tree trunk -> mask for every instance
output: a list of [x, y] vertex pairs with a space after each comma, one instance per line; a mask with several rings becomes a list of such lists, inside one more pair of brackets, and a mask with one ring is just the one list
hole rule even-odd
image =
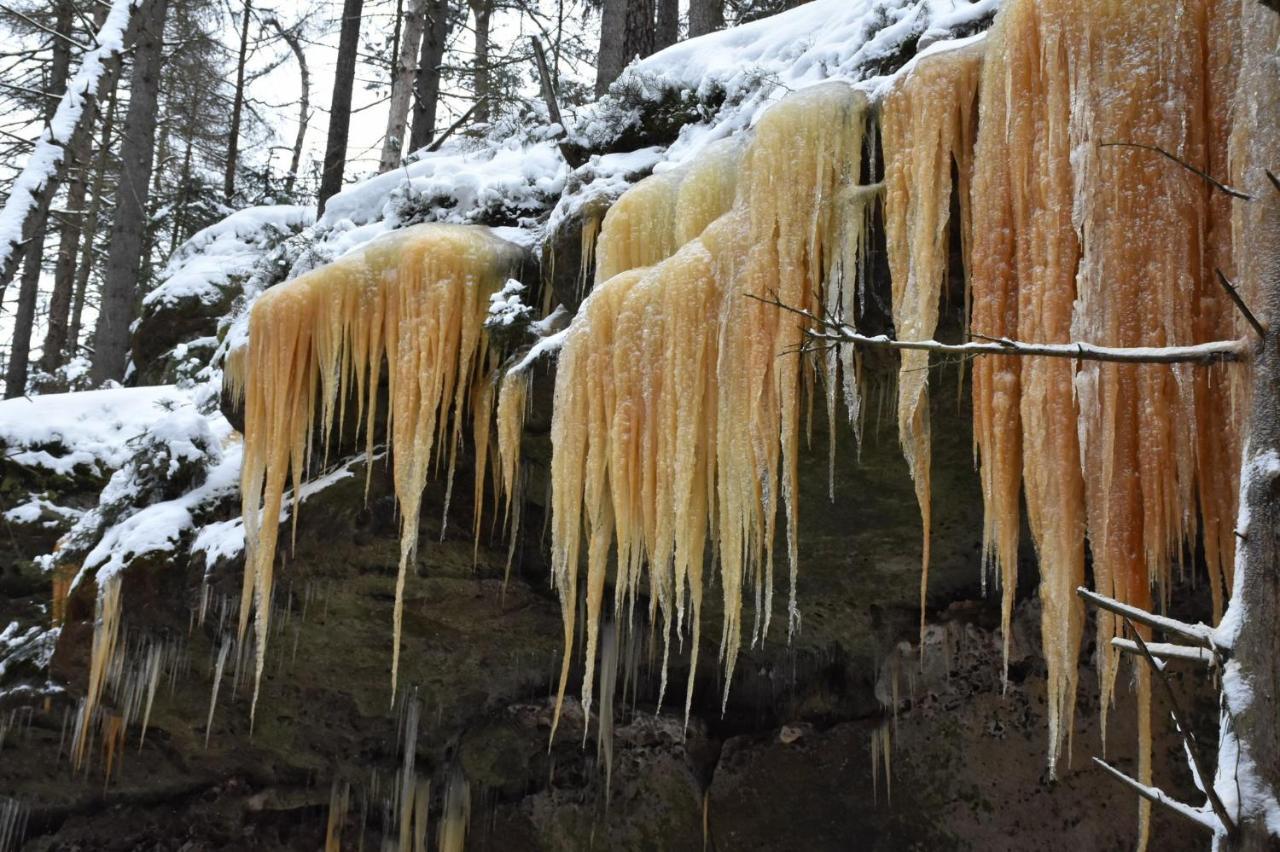
[[723, 28], [725, 23], [724, 14], [724, 0], [690, 0], [689, 11], [689, 38], [695, 37], [707, 34]]
[[[67, 164], [69, 176], [67, 202], [60, 231], [59, 245], [54, 276], [54, 286], [49, 299], [46, 336], [42, 348], [41, 370], [50, 375], [65, 363], [68, 352], [68, 324], [75, 284], [78, 247], [86, 220], [84, 208], [87, 200], [88, 176], [92, 154], [93, 130], [101, 113], [100, 104], [95, 100], [85, 105], [86, 119], [77, 129], [68, 151], [69, 159]], [[117, 56], [106, 70], [111, 102], [114, 106], [121, 62]], [[106, 15], [105, 10], [99, 6], [95, 14], [95, 26], [100, 28]]]
[[251, 10], [251, 0], [244, 1], [240, 43], [237, 64], [236, 77], [224, 179], [224, 199], [229, 205], [234, 195], [240, 131], [245, 93], [245, 73], [248, 51], [249, 26]]
[[360, 22], [363, 0], [344, 0], [342, 21], [323, 169], [318, 199], [318, 216], [323, 214], [326, 202], [340, 190], [343, 181], [355, 70], [357, 58]]
[[111, 91], [97, 156], [92, 187], [90, 193], [92, 199], [85, 223], [79, 262], [76, 273], [71, 315], [67, 338], [67, 355], [72, 358], [78, 353], [83, 311], [90, 276], [94, 267], [95, 255], [94, 250], [106, 186], [106, 181], [118, 102], [118, 88], [113, 87]]
[[1266, 818], [1280, 799], [1280, 579], [1280, 188], [1265, 170], [1280, 171], [1280, 72], [1275, 60], [1280, 43], [1280, 16], [1258, 4], [1246, 4], [1241, 11], [1240, 81], [1237, 89], [1238, 123], [1245, 124], [1240, 151], [1233, 146], [1233, 184], [1254, 196], [1250, 201], [1236, 201], [1234, 227], [1241, 240], [1234, 246], [1241, 293], [1268, 329], [1253, 361], [1251, 407], [1242, 467], [1234, 583], [1230, 604], [1216, 639], [1228, 657], [1222, 672], [1222, 712], [1216, 785], [1238, 830], [1217, 848], [1250, 851], [1280, 849], [1280, 830]]
[[310, 84], [309, 68], [297, 32], [283, 29], [277, 18], [272, 17], [270, 23], [290, 48], [299, 66], [301, 91], [299, 105], [298, 129], [295, 138], [288, 175], [286, 179], [286, 193], [291, 196], [294, 190], [310, 114], [309, 102]]
[[678, 21], [679, 17], [678, 0], [656, 0], [657, 4], [656, 15], [656, 25], [654, 43], [654, 50], [657, 51], [674, 44], [678, 39]]
[[442, 62], [449, 30], [449, 0], [428, 0], [425, 28], [415, 80], [413, 121], [409, 148], [413, 151], [423, 148], [434, 139], [440, 84], [440, 66]]
[[143, 247], [146, 235], [150, 181], [154, 155], [154, 140], [165, 20], [168, 10], [168, 0], [149, 0], [139, 13], [141, 19], [121, 149], [121, 175], [95, 334], [91, 379], [96, 384], [124, 376], [129, 343], [130, 325], [134, 317]]
[[390, 171], [399, 165], [404, 146], [408, 115], [415, 77], [414, 63], [423, 31], [425, 0], [411, 0], [403, 24], [399, 53], [392, 85], [387, 129], [380, 160], [379, 173]]
[[[42, 267], [47, 227], [47, 217], [38, 223], [24, 250], [23, 269], [6, 374], [5, 399], [24, 395], [28, 377], [30, 346]], [[54, 97], [47, 100], [43, 120], [45, 125], [49, 124], [67, 86], [71, 60], [70, 37], [72, 32], [74, 11], [70, 0], [61, 0], [57, 6], [54, 30], [62, 37], [55, 37], [52, 43], [52, 57], [46, 89]], [[69, 166], [68, 157], [64, 154], [63, 171]], [[74, 148], [75, 133], [68, 148]], [[82, 121], [76, 128], [77, 132], [85, 125]]]
[[633, 58], [647, 56], [653, 52], [655, 31], [654, 22], [654, 0], [604, 0], [601, 24], [601, 40], [597, 63], [596, 94], [601, 95], [607, 92], [610, 85]]
[[491, 89], [490, 58], [490, 26], [493, 8], [493, 0], [469, 0], [470, 6], [475, 18], [474, 92], [477, 104], [474, 114], [477, 123], [485, 123], [489, 121], [492, 93]]

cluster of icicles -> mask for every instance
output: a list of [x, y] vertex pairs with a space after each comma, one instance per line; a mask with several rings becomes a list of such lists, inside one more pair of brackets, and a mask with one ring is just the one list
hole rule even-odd
[[[841, 404], [858, 427], [860, 364], [851, 346], [801, 358], [807, 318], [773, 304], [856, 322], [871, 215], [882, 202], [896, 335], [905, 341], [933, 338], [957, 232], [966, 271], [968, 330], [985, 337], [1127, 346], [1186, 344], [1241, 336], [1240, 323], [1211, 277], [1215, 267], [1232, 270], [1231, 209], [1207, 185], [1148, 149], [1104, 145], [1112, 141], [1157, 146], [1217, 174], [1228, 174], [1237, 4], [1223, 0], [1175, 0], [1146, 4], [1104, 0], [1009, 0], [988, 35], [918, 56], [875, 106], [851, 84], [829, 82], [790, 95], [765, 112], [749, 138], [717, 142], [692, 164], [644, 179], [584, 228], [583, 258], [595, 260], [595, 283], [566, 336], [559, 359], [552, 430], [552, 572], [562, 603], [565, 645], [556, 707], [567, 690], [580, 596], [585, 600], [583, 704], [590, 708], [601, 622], [630, 619], [639, 596], [664, 637], [663, 690], [669, 642], [692, 640], [685, 714], [692, 700], [707, 572], [718, 569], [724, 604], [720, 652], [726, 696], [743, 639], [743, 591], [754, 599], [753, 642], [771, 626], [775, 535], [783, 525], [790, 585], [788, 629], [796, 628], [797, 494], [802, 418], [822, 388], [831, 425]], [[1099, 592], [1144, 607], [1168, 592], [1170, 571], [1201, 536], [1215, 612], [1221, 612], [1232, 562], [1241, 383], [1228, 369], [988, 357], [973, 364], [974, 432], [985, 510], [984, 559], [1001, 585], [1006, 643], [1014, 592], [1022, 499], [1040, 560], [1044, 647], [1049, 671], [1050, 767], [1069, 744], [1084, 616], [1073, 590], [1084, 582], [1086, 542]], [[391, 681], [394, 687], [405, 570], [414, 554], [421, 494], [431, 467], [452, 467], [468, 411], [474, 424], [478, 514], [494, 410], [494, 366], [481, 329], [486, 301], [520, 265], [522, 252], [481, 229], [420, 225], [267, 293], [255, 308], [243, 371], [246, 397], [245, 518], [249, 548], [241, 626], [255, 608], [261, 668], [282, 493], [304, 475], [318, 414], [324, 442], [344, 424], [349, 393], [372, 444], [381, 365], [386, 358], [391, 401], [386, 426], [403, 520]], [[925, 577], [930, 557], [930, 444], [927, 353], [903, 354], [898, 391], [898, 430], [922, 510]], [[519, 445], [529, 377], [509, 374], [497, 396], [499, 471], [508, 519], [519, 521]], [[1111, 700], [1118, 667], [1110, 643], [1120, 625], [1103, 613], [1097, 642], [1104, 704]], [[1143, 710], [1140, 778], [1150, 778], [1148, 713]], [[884, 180], [874, 156], [871, 115], [878, 116]], [[1139, 668], [1139, 701], [1150, 701], [1147, 673]]]

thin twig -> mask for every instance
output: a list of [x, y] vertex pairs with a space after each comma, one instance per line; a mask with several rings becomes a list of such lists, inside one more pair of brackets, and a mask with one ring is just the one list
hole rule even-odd
[[1277, 191], [1280, 191], [1280, 177], [1279, 177], [1269, 169], [1264, 169], [1265, 173], [1269, 180]]
[[1180, 705], [1164, 670], [1156, 661], [1142, 636], [1134, 627], [1133, 622], [1126, 618], [1125, 623], [1142, 654], [1154, 670], [1164, 688], [1178, 732], [1182, 737], [1197, 777], [1201, 779], [1205, 793], [1213, 810], [1229, 838], [1237, 830], [1200, 761], [1198, 745], [1181, 712]]
[[1115, 600], [1079, 586], [1076, 591], [1078, 596], [1100, 608], [1134, 621], [1177, 636], [1194, 645], [1216, 651], [1212, 639], [1213, 629], [1203, 624], [1193, 625], [1170, 618], [1153, 614], [1147, 611]]
[[1099, 143], [1099, 147], [1126, 147], [1152, 151], [1160, 154], [1198, 176], [1219, 190], [1233, 197], [1244, 200], [1253, 200], [1253, 196], [1222, 183], [1207, 173], [1164, 149], [1157, 146], [1127, 142], [1107, 142]]
[[1247, 306], [1233, 284], [1219, 268], [1215, 268], [1216, 276], [1230, 298], [1253, 328], [1260, 338], [1265, 338], [1266, 329]]
[[489, 99], [486, 97], [482, 97], [475, 102], [460, 118], [451, 125], [432, 143], [426, 147], [425, 152], [432, 152], [437, 151], [448, 138], [471, 117], [481, 104]]
[[1141, 797], [1161, 806], [1207, 830], [1215, 833], [1219, 827], [1214, 816], [1174, 799], [1159, 789], [1142, 784], [1117, 769], [1098, 757], [1092, 757], [1093, 762], [1103, 769], [1118, 781], [1127, 786]]

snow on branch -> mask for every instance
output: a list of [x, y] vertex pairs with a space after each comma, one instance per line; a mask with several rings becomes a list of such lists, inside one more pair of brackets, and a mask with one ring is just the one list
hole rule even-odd
[[1030, 343], [1004, 338], [987, 338], [977, 342], [949, 344], [934, 340], [911, 341], [894, 339], [886, 335], [864, 335], [851, 326], [831, 317], [819, 317], [807, 310], [785, 305], [774, 296], [767, 299], [747, 294], [752, 298], [806, 318], [815, 325], [805, 332], [810, 345], [805, 348], [850, 344], [865, 348], [925, 351], [942, 354], [968, 356], [986, 355], [1007, 356], [1034, 356], [1123, 363], [1156, 364], [1188, 363], [1200, 365], [1241, 360], [1249, 349], [1242, 340], [1219, 340], [1195, 345], [1152, 347], [1110, 347], [1081, 342], [1063, 343]]
[[1214, 814], [1188, 805], [1173, 798], [1159, 788], [1143, 784], [1125, 774], [1098, 757], [1092, 757], [1093, 762], [1103, 769], [1115, 779], [1131, 789], [1140, 796], [1201, 827], [1216, 834], [1223, 831], [1222, 825]]
[[1203, 624], [1191, 624], [1151, 613], [1145, 610], [1119, 602], [1111, 598], [1091, 591], [1083, 587], [1078, 587], [1076, 593], [1086, 602], [1130, 620], [1179, 637], [1190, 643], [1214, 651], [1215, 647], [1212, 640], [1214, 630]]
[[112, 0], [111, 8], [95, 39], [96, 47], [85, 54], [80, 67], [70, 82], [50, 122], [37, 142], [26, 165], [16, 180], [0, 214], [0, 284], [8, 282], [16, 270], [29, 221], [47, 212], [57, 181], [57, 175], [66, 155], [66, 148], [84, 118], [85, 108], [90, 99], [98, 96], [105, 70], [111, 59], [119, 55], [125, 47], [125, 33], [139, 0]]

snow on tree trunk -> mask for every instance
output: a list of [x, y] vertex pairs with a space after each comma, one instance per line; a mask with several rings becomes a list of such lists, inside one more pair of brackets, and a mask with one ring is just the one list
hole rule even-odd
[[1218, 849], [1261, 850], [1280, 847], [1280, 722], [1276, 714], [1280, 696], [1280, 488], [1280, 186], [1273, 186], [1265, 171], [1280, 168], [1280, 72], [1275, 59], [1280, 43], [1280, 15], [1254, 4], [1242, 11], [1241, 74], [1237, 92], [1238, 102], [1249, 106], [1232, 135], [1233, 184], [1254, 196], [1251, 201], [1236, 201], [1235, 223], [1240, 290], [1254, 311], [1270, 327], [1253, 363], [1251, 410], [1239, 492], [1240, 506], [1234, 533], [1238, 536], [1233, 592], [1228, 610], [1215, 635], [1215, 642], [1230, 655], [1223, 671], [1218, 767], [1214, 785], [1239, 830], [1230, 838], [1219, 837]]
[[0, 290], [11, 281], [22, 254], [20, 250], [26, 239], [47, 216], [66, 155], [66, 149], [85, 115], [85, 107], [90, 99], [98, 97], [105, 81], [107, 61], [123, 52], [127, 30], [139, 0], [114, 0], [106, 19], [96, 36], [96, 47], [87, 53], [61, 100], [48, 126], [37, 142], [27, 163], [15, 181], [0, 215]]

